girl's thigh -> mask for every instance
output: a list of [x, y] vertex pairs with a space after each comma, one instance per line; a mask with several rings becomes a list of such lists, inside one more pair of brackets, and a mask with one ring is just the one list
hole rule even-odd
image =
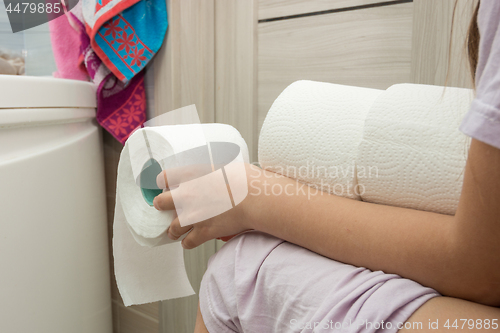
[[417, 309], [430, 300], [439, 295], [432, 289], [424, 287], [413, 281], [405, 279], [393, 274], [386, 274], [337, 262], [321, 256], [298, 246], [259, 232], [248, 232], [233, 239], [227, 243], [211, 258], [200, 289], [200, 309], [203, 320], [209, 332], [377, 332], [397, 332]]
[[500, 332], [500, 308], [495, 308], [459, 299], [447, 297], [438, 297], [430, 300], [421, 306], [407, 321], [399, 332], [401, 333], [414, 332], [425, 332], [430, 331], [439, 333], [440, 332]]

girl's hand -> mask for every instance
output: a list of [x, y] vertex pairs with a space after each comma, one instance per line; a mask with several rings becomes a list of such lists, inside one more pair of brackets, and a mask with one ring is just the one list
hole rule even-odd
[[[249, 188], [247, 197], [239, 204], [223, 213], [203, 221], [182, 227], [178, 217], [175, 218], [167, 231], [168, 237], [175, 240], [187, 232], [190, 233], [182, 240], [182, 246], [187, 249], [191, 249], [196, 247], [211, 239], [220, 238], [226, 241], [235, 235], [250, 229], [254, 229], [251, 211], [257, 209], [262, 211], [267, 209], [267, 204], [269, 200], [257, 200], [260, 193], [262, 193], [259, 188], [265, 173], [271, 173], [249, 164], [245, 164], [246, 175]], [[175, 186], [172, 181], [175, 178], [178, 185], [177, 179], [188, 180], [194, 178], [191, 171], [198, 172], [197, 168], [188, 169], [173, 171], [169, 169], [170, 185], [167, 176], [167, 172], [164, 171], [157, 176], [157, 183], [160, 188], [166, 188]], [[153, 204], [155, 208], [159, 210], [172, 210], [176, 209], [171, 191], [167, 191], [155, 197]], [[189, 198], [183, 198], [183, 200], [189, 200]]]

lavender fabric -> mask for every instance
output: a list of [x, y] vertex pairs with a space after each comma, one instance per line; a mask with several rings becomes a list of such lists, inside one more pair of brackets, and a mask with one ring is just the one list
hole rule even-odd
[[480, 40], [478, 66], [476, 72], [476, 97], [472, 103], [469, 111], [464, 118], [460, 128], [462, 132], [478, 140], [500, 149], [500, 1], [496, 0], [481, 0], [478, 16], [478, 25], [480, 33]]
[[416, 309], [430, 299], [439, 295], [436, 291], [399, 276], [352, 266], [334, 261], [293, 244], [263, 233], [252, 231], [233, 238], [211, 257], [208, 268], [202, 280], [200, 292], [200, 308], [204, 321], [209, 332], [349, 332], [397, 332]]

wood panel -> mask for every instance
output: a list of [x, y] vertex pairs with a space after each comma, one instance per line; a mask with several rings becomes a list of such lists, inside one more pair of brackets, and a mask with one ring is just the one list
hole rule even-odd
[[256, 41], [257, 11], [257, 1], [251, 0], [240, 1], [228, 0], [215, 0], [215, 82], [216, 86], [215, 95], [215, 120], [219, 123], [230, 124], [240, 131], [248, 146], [251, 161], [257, 161], [257, 138], [256, 134], [257, 122], [257, 45]]
[[342, 8], [359, 6], [392, 1], [390, 0], [259, 0], [259, 5], [258, 16], [259, 20], [300, 14], [337, 9]]
[[150, 305], [151, 308], [154, 305], [154, 316], [150, 316], [141, 311], [136, 310], [141, 309], [148, 306], [147, 305], [135, 306], [126, 307], [122, 305], [118, 305], [118, 332], [121, 333], [158, 333], [159, 331], [158, 303], [158, 302], [157, 302]]
[[214, 105], [215, 101], [214, 82], [214, 0], [167, 0], [167, 5], [169, 25], [164, 44], [154, 59], [155, 79], [154, 77], [155, 111], [157, 115], [195, 103], [202, 122], [211, 122], [215, 121]]
[[[458, 87], [472, 88], [472, 81], [468, 66], [465, 44], [466, 34], [476, 1], [464, 0], [442, 0], [438, 1], [430, 0], [414, 0], [412, 59], [411, 74], [411, 82], [424, 84], [443, 85]], [[454, 19], [453, 14], [455, 3], [456, 7]]]
[[119, 333], [119, 308], [118, 304], [123, 304], [116, 285], [114, 270], [114, 264], [112, 248], [113, 227], [114, 215], [114, 211], [116, 199], [116, 190], [117, 168], [121, 151], [123, 147], [111, 134], [104, 130], [102, 130], [103, 136], [103, 148], [104, 156], [106, 197], [107, 215], [108, 237], [109, 260], [110, 266], [111, 294], [113, 304], [112, 308], [113, 324], [113, 333]]
[[412, 33], [412, 2], [395, 5], [357, 10], [258, 24], [258, 100], [259, 130], [272, 103], [283, 89], [296, 80], [305, 79], [383, 89], [395, 83], [409, 82], [410, 76]]
[[[167, 7], [169, 19], [169, 27], [164, 45], [155, 58], [154, 99], [154, 109], [156, 115], [192, 104], [196, 105], [201, 121], [205, 123], [215, 121], [214, 62], [214, 47], [215, 43], [214, 34], [214, 0], [167, 0]], [[160, 311], [160, 332], [166, 333], [193, 332], [198, 304], [198, 295], [161, 302]], [[215, 251], [215, 241], [213, 240], [193, 250], [184, 251], [184, 255], [187, 272], [194, 289], [198, 293], [201, 279], [205, 271], [208, 259]]]

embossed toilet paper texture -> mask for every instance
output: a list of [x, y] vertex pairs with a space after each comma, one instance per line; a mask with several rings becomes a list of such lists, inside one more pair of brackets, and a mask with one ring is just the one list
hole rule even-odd
[[264, 122], [259, 139], [259, 161], [262, 167], [287, 176], [330, 193], [365, 201], [454, 215], [456, 210], [463, 182], [463, 176], [470, 139], [457, 129], [473, 98], [473, 90], [467, 89], [411, 84], [396, 84], [385, 91], [309, 81], [297, 81], [285, 89], [273, 104]]
[[371, 168], [372, 176], [358, 177], [359, 183], [364, 191], [360, 197], [365, 201], [448, 214], [455, 214], [461, 191], [468, 148], [470, 141], [458, 128], [474, 97], [473, 91], [469, 89], [411, 84], [398, 84], [392, 86], [379, 96], [369, 111], [364, 127], [363, 139], [360, 145], [357, 160], [358, 168]]
[[260, 165], [264, 168], [287, 176], [329, 193], [360, 200], [356, 187], [357, 183], [356, 159], [358, 155], [358, 148], [362, 138], [364, 122], [370, 107], [383, 90], [380, 90], [304, 80], [295, 82], [286, 88], [274, 102], [264, 122], [259, 139], [258, 155]]

